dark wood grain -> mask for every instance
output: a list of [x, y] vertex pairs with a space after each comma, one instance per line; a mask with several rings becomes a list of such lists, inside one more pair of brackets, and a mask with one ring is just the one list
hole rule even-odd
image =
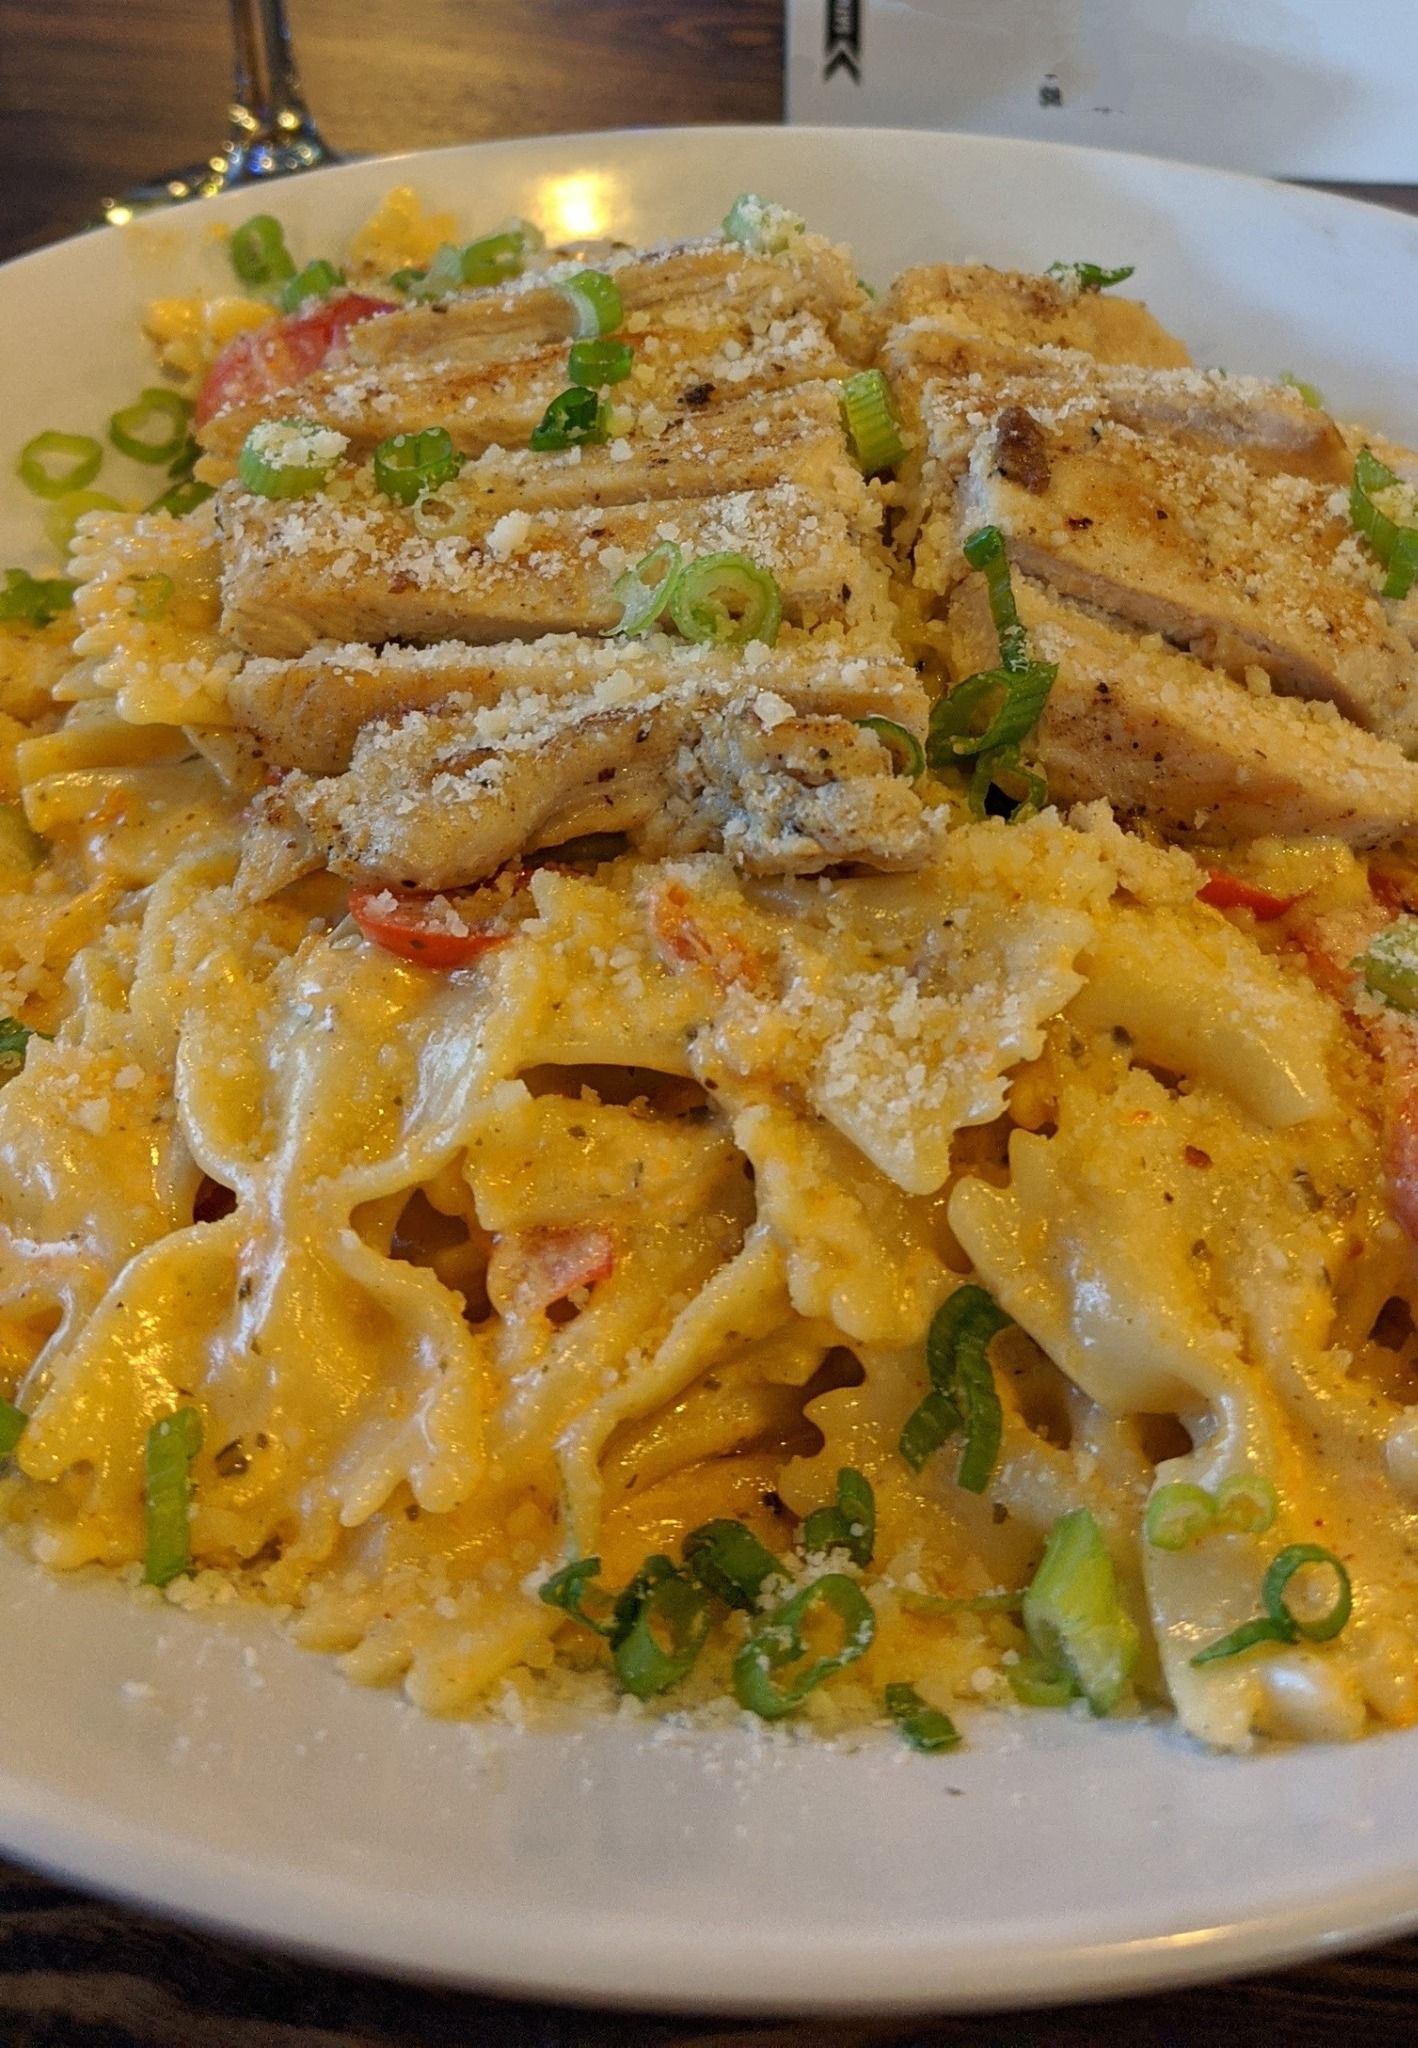
[[[0, 2048], [545, 2048], [918, 2048], [954, 2042], [980, 2048], [1180, 2048], [1219, 2042], [1229, 2048], [1412, 2048], [1418, 2021], [1418, 1941], [1186, 1995], [981, 2021], [740, 2024], [577, 2012], [402, 1986], [261, 1953], [151, 1920], [0, 1864]], [[643, 124], [779, 119], [782, 93], [782, 15], [775, 0], [291, 0], [308, 93], [331, 142], [368, 152], [506, 135]], [[226, 23], [220, 0], [0, 0], [0, 257], [82, 225], [103, 193], [205, 154], [225, 133]], [[1418, 194], [1364, 187], [1362, 195], [1418, 209]]]

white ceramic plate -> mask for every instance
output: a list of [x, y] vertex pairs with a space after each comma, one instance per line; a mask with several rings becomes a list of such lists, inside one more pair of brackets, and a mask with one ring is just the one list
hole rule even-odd
[[[55, 1583], [0, 1553], [9, 1656], [0, 1677], [0, 1846], [31, 1862], [179, 1916], [354, 1962], [458, 1983], [618, 2002], [746, 2010], [984, 2007], [1118, 1993], [1257, 1967], [1418, 1925], [1418, 1731], [1353, 1746], [1222, 1760], [1199, 1752], [1164, 1723], [1093, 1724], [1058, 1715], [975, 1717], [962, 1753], [927, 1760], [884, 1738], [843, 1752], [731, 1730], [697, 1735], [622, 1718], [559, 1737], [427, 1722], [390, 1694], [361, 1693], [246, 1615], [214, 1623], [134, 1604], [109, 1584]], [[499, 143], [347, 168], [56, 247], [0, 271], [0, 391], [16, 443], [42, 425], [91, 428], [148, 378], [136, 317], [147, 296], [221, 274], [210, 226], [273, 205], [308, 254], [334, 247], [396, 178], [459, 210], [470, 231], [517, 211], [566, 236], [613, 230], [635, 241], [706, 229], [744, 187], [774, 195], [855, 244], [864, 275], [881, 280], [910, 260], [976, 255], [1033, 269], [1057, 258], [1135, 262], [1137, 288], [1205, 361], [1315, 380], [1336, 408], [1417, 440], [1418, 221], [1228, 175], [1047, 145], [892, 132], [739, 128]], [[32, 553], [33, 505], [0, 505], [0, 562]]]

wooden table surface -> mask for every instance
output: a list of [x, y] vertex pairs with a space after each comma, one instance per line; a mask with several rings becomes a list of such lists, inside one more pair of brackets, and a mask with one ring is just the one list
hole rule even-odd
[[[855, 2048], [969, 2041], [976, 2048], [1134, 2048], [1219, 2043], [1240, 2048], [1412, 2047], [1418, 2022], [1418, 1940], [1234, 1985], [1167, 1998], [981, 2021], [744, 2024], [588, 2014], [400, 1986], [275, 1957], [164, 1925], [0, 1864], [0, 2048], [428, 2048]], [[332, 143], [371, 153], [495, 136], [626, 125], [782, 118], [781, 0], [357, 0], [291, 0], [307, 93]], [[0, 0], [0, 258], [84, 224], [100, 194], [207, 153], [225, 130], [226, 7], [208, 0]], [[1371, 194], [1418, 209], [1418, 194], [1376, 189]]]

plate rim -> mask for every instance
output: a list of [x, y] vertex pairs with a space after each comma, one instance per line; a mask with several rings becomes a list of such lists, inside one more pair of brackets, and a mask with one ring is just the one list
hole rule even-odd
[[[460, 1967], [446, 1955], [411, 1956], [402, 1921], [383, 1940], [368, 1894], [342, 1880], [318, 1880], [204, 1844], [198, 1857], [170, 1829], [137, 1827], [92, 1801], [70, 1800], [0, 1768], [0, 1844], [30, 1866], [134, 1907], [230, 1939], [247, 1940], [325, 1964], [370, 1969], [411, 1982], [620, 2008], [755, 2014], [978, 2012], [1135, 1996], [1340, 1952], [1418, 1930], [1418, 1847], [1409, 1870], [1352, 1881], [1345, 1891], [1222, 1925], [1095, 1942], [1056, 1941], [1009, 1954], [1007, 1987], [999, 1981], [1004, 1951], [981, 1951], [972, 1958], [916, 1940], [864, 1939], [828, 1927], [790, 1960], [754, 1954], [749, 1988], [724, 1983], [724, 1955], [699, 1954], [686, 1980], [686, 1956], [653, 1927], [627, 1968], [623, 1950], [601, 1978], [587, 1939], [575, 1958], [584, 1970], [538, 1968], [531, 1941], [505, 1968], [486, 1962], [494, 1942], [482, 1938], [483, 1967]], [[1287, 195], [1306, 211], [1342, 224], [1354, 210], [1381, 217], [1418, 260], [1418, 217], [1354, 196], [1212, 166], [1081, 144], [912, 127], [709, 123], [685, 127], [636, 127], [495, 138], [366, 157], [301, 174], [300, 185], [328, 187], [383, 171], [393, 174], [492, 157], [529, 157], [551, 147], [614, 154], [630, 145], [668, 151], [742, 139], [773, 148], [831, 149], [849, 137], [962, 147], [969, 151], [1146, 169], [1177, 182]], [[30, 272], [67, 260], [74, 245], [132, 232], [99, 225], [0, 263], [0, 288], [20, 269]], [[178, 208], [183, 220], [219, 218], [252, 203], [263, 187], [246, 187]], [[819, 1995], [808, 1997], [787, 1980], [813, 1964]], [[358, 1940], [351, 1930], [351, 1909], [363, 1897], [366, 1920]]]

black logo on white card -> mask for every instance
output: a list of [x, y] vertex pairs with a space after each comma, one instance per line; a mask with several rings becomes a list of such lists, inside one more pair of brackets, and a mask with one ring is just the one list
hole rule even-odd
[[823, 80], [829, 81], [840, 71], [845, 71], [855, 84], [861, 84], [861, 0], [825, 0], [825, 27]]

